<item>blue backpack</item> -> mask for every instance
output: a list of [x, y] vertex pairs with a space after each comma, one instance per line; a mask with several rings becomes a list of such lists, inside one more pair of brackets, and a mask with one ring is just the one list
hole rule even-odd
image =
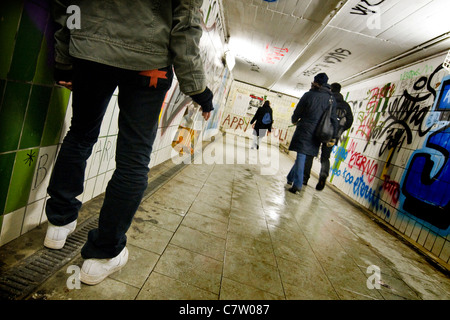
[[262, 121], [262, 123], [267, 125], [271, 123], [272, 121], [271, 122], [271, 117], [269, 112], [268, 112], [263, 116]]

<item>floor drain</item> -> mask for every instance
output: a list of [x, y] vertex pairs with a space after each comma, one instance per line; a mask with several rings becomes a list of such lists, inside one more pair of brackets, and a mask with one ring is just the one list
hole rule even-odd
[[[79, 253], [87, 238], [88, 232], [92, 229], [97, 227], [98, 223], [98, 215], [90, 218], [77, 228], [78, 229], [67, 238], [65, 246], [59, 250], [55, 250], [43, 248], [0, 275], [0, 300], [20, 300], [28, 296], [35, 291], [35, 289], [62, 267], [75, 257]], [[144, 198], [149, 196], [168, 181], [167, 177], [173, 177], [188, 165], [182, 163], [173, 166], [163, 173], [165, 177], [157, 177], [150, 182], [146, 191]]]
[[79, 253], [87, 238], [88, 232], [92, 229], [97, 227], [98, 223], [98, 216], [94, 216], [86, 221], [73, 233], [68, 237], [65, 246], [59, 250], [55, 250], [44, 248], [22, 261], [17, 265], [4, 272], [0, 277], [0, 300], [17, 300], [22, 299], [28, 295], [55, 272], [75, 257]]

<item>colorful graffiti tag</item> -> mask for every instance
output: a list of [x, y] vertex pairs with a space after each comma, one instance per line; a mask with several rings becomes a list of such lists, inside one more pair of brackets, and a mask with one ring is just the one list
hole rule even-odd
[[340, 146], [335, 146], [333, 150], [334, 162], [330, 171], [330, 180], [344, 187], [348, 185], [347, 190], [354, 197], [366, 203], [371, 210], [387, 219], [395, 212], [398, 216], [403, 214], [442, 235], [450, 234], [450, 76], [445, 77], [442, 81], [442, 65], [432, 69], [427, 65], [426, 69], [432, 72], [428, 75], [420, 74], [405, 85], [405, 81], [390, 83], [367, 90], [365, 97], [348, 102], [352, 107], [355, 117], [354, 126], [347, 133], [347, 137]]
[[448, 120], [448, 115], [450, 111], [450, 76], [447, 76], [441, 84], [440, 93], [436, 100], [433, 108], [433, 112], [440, 113], [438, 124], [438, 129], [429, 134], [422, 148], [414, 152], [408, 164], [402, 183], [402, 206], [405, 211], [441, 230], [450, 230], [450, 224], [450, 123]]

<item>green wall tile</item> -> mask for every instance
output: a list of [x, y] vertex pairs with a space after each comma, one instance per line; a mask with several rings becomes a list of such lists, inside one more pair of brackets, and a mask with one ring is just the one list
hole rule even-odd
[[13, 56], [10, 69], [7, 78], [10, 79], [26, 81], [32, 81], [36, 70], [37, 61], [46, 25], [49, 19], [49, 13], [42, 7], [30, 1], [25, 1], [22, 15], [16, 39]]
[[52, 90], [52, 88], [50, 87], [33, 85], [31, 93], [21, 137], [20, 145], [20, 149], [24, 149], [39, 146], [41, 141], [43, 131], [48, 108]]
[[0, 78], [5, 79], [9, 69], [13, 53], [14, 52], [15, 38], [18, 28], [23, 6], [23, 1], [18, 0], [16, 1], [0, 1], [0, 45], [1, 49], [0, 60]]
[[39, 148], [30, 149], [17, 152], [13, 171], [8, 193], [5, 210], [5, 213], [9, 213], [27, 205], [29, 195], [31, 188], [33, 178], [36, 164], [36, 160], [38, 157]]
[[1, 104], [3, 100], [4, 91], [6, 83], [6, 81], [0, 79], [0, 110], [1, 108]]
[[0, 152], [16, 150], [18, 146], [21, 132], [23, 124], [31, 86], [30, 84], [19, 83], [7, 81], [2, 105], [0, 111]]
[[54, 65], [54, 42], [53, 38], [54, 32], [54, 26], [52, 23], [48, 23], [43, 40], [41, 46], [37, 63], [37, 67], [33, 81], [33, 83], [38, 84], [54, 85], [53, 71]]
[[1, 216], [4, 212], [6, 200], [6, 195], [7, 197], [11, 177], [16, 153], [8, 153], [6, 154], [0, 154], [0, 214]]
[[65, 116], [68, 103], [70, 97], [71, 91], [62, 87], [58, 87], [54, 86], [53, 90], [48, 111], [43, 135], [41, 143], [41, 146], [46, 146], [55, 145], [59, 143], [61, 131]]

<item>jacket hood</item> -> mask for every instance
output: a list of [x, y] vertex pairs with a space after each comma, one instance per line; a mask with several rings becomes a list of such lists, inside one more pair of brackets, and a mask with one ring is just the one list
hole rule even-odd
[[319, 87], [315, 87], [310, 90], [311, 91], [327, 93], [331, 94], [331, 88], [329, 84], [323, 84], [323, 85]]
[[333, 95], [335, 98], [337, 102], [343, 102], [344, 100], [343, 95], [340, 93], [333, 93]]

